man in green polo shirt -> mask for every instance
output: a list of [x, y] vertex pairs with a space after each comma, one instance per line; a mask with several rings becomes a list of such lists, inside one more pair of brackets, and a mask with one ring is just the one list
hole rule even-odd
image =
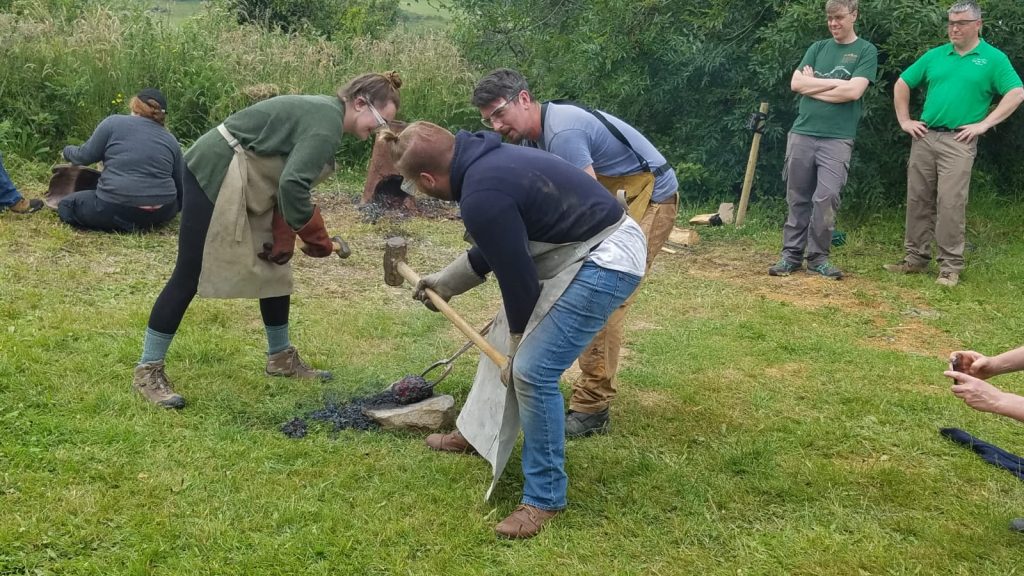
[[[931, 245], [933, 238], [938, 248], [937, 260], [940, 272], [937, 283], [949, 287], [957, 285], [964, 263], [966, 207], [973, 163], [976, 155], [978, 138], [1011, 115], [1024, 100], [1022, 82], [1006, 55], [980, 38], [983, 13], [974, 1], [965, 1], [954, 4], [948, 11], [948, 35], [951, 43], [931, 49], [905, 70], [894, 86], [894, 107], [901, 129], [913, 137], [908, 167], [905, 245], [906, 255], [901, 262], [883, 266], [887, 271], [898, 273], [921, 273], [926, 271], [931, 257]], [[912, 120], [909, 111], [910, 90], [920, 85], [927, 91], [920, 120]], [[995, 96], [1001, 96], [998, 106], [989, 110]]]
[[832, 235], [840, 202], [840, 193], [846, 181], [857, 128], [862, 112], [862, 96], [877, 75], [877, 48], [869, 42], [857, 36], [854, 26], [858, 16], [858, 0], [827, 0], [825, 9], [831, 37], [811, 44], [791, 79], [791, 89], [799, 95], [799, 113], [788, 136], [783, 177], [786, 181], [788, 213], [783, 230], [783, 245], [779, 261], [767, 270], [770, 276], [786, 276], [800, 269], [806, 258], [807, 272], [831, 279], [842, 279], [842, 271], [829, 262]]

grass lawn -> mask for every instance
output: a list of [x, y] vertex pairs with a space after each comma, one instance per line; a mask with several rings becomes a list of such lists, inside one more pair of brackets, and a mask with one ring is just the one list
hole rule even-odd
[[[964, 346], [992, 354], [1024, 342], [1019, 301], [1024, 255], [1022, 206], [977, 195], [972, 199], [967, 273], [954, 291], [935, 286], [933, 276], [888, 277], [880, 266], [901, 256], [902, 213], [840, 222], [849, 240], [833, 257], [850, 275], [838, 283], [807, 275], [770, 279], [764, 271], [777, 258], [782, 209], [752, 206], [746, 229], [702, 229], [698, 247], [660, 256], [627, 321], [626, 351], [610, 435], [568, 443], [569, 508], [532, 542], [498, 542], [491, 528], [516, 506], [522, 483], [516, 454], [492, 502], [481, 500], [490, 474], [482, 459], [429, 452], [418, 434], [314, 430], [305, 439], [288, 439], [277, 428], [319, 403], [324, 393], [363, 394], [450, 355], [465, 341], [446, 320], [382, 281], [383, 239], [398, 233], [410, 239], [410, 265], [422, 274], [436, 270], [462, 250], [460, 223], [443, 219], [387, 219], [365, 224], [351, 202], [357, 191], [336, 183], [320, 194], [329, 230], [346, 236], [355, 254], [345, 261], [296, 257], [291, 336], [309, 361], [336, 374], [333, 384], [301, 383], [262, 376], [265, 340], [256, 302], [195, 300], [168, 355], [168, 373], [190, 404], [181, 412], [153, 409], [130, 392], [131, 373], [151, 306], [174, 266], [176, 231], [123, 236], [78, 232], [60, 224], [55, 214], [0, 215], [0, 511], [0, 574], [731, 574], [1019, 574], [1024, 537], [1006, 529], [1010, 518], [1024, 515], [1024, 483], [938, 436], [938, 427], [957, 426], [1013, 452], [1024, 453], [1021, 425], [971, 411], [952, 396], [941, 373], [947, 352]], [[495, 281], [452, 301], [470, 322], [481, 326], [498, 305]], [[440, 388], [463, 401], [476, 361], [467, 355]], [[1024, 379], [1012, 374], [996, 381], [1020, 392]]]
[[179, 24], [198, 12], [202, 8], [203, 0], [148, 0], [150, 6], [161, 14], [166, 16], [172, 24]]
[[425, 32], [445, 28], [450, 21], [450, 17], [446, 10], [438, 5], [437, 0], [400, 0], [399, 8], [401, 21], [412, 31]]

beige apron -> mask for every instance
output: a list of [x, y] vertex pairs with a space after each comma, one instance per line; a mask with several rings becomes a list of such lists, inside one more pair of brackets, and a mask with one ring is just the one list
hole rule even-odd
[[[216, 128], [235, 151], [226, 173], [215, 204], [204, 247], [203, 261], [198, 290], [199, 296], [211, 298], [265, 298], [289, 295], [293, 290], [291, 262], [280, 265], [257, 258], [257, 253], [262, 251], [264, 243], [273, 242], [272, 225], [273, 211], [277, 204], [280, 177], [284, 169], [286, 158], [282, 156], [259, 156], [243, 148], [222, 123]], [[313, 185], [317, 184], [333, 172], [333, 165], [327, 165]]]
[[[457, 428], [492, 467], [493, 479], [484, 498], [489, 499], [503, 472], [518, 438], [520, 428], [519, 409], [514, 387], [507, 387], [500, 381], [500, 368], [481, 352], [473, 385], [457, 421]], [[616, 230], [625, 219], [625, 215], [619, 221], [585, 242], [554, 244], [530, 242], [529, 246], [541, 283], [541, 292], [523, 336], [524, 342], [573, 280], [592, 249]], [[509, 330], [504, 308], [502, 306], [486, 338], [498, 352], [507, 353], [509, 345]]]
[[[644, 214], [651, 201], [655, 183], [655, 178], [652, 172], [641, 172], [622, 176], [608, 176], [596, 173], [597, 180], [623, 203], [629, 214], [636, 222], [641, 222]], [[619, 194], [620, 190], [624, 194]]]

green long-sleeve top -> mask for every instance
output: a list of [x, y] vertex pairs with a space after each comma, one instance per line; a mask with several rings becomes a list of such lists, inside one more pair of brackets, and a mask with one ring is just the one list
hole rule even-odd
[[[279, 181], [278, 205], [286, 222], [294, 229], [299, 229], [309, 221], [314, 211], [309, 190], [326, 165], [332, 162], [341, 142], [344, 104], [335, 96], [306, 95], [285, 95], [262, 101], [233, 114], [224, 121], [225, 126], [244, 148], [259, 156], [285, 156], [285, 165]], [[212, 202], [216, 202], [224, 177], [235, 152], [216, 128], [201, 136], [184, 156], [188, 168]]]

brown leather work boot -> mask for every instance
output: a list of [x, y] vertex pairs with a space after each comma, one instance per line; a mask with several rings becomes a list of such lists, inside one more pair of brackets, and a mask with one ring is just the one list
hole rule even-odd
[[17, 214], [29, 214], [40, 210], [44, 205], [42, 201], [43, 200], [22, 198], [14, 204], [8, 207], [11, 212]]
[[303, 362], [294, 346], [290, 346], [284, 350], [268, 356], [268, 360], [266, 368], [266, 374], [272, 376], [291, 377], [305, 379], [331, 380], [333, 376], [331, 372], [314, 369]]
[[520, 504], [513, 512], [495, 527], [495, 531], [498, 537], [512, 539], [525, 539], [530, 538], [538, 534], [546, 522], [557, 515], [559, 511], [544, 510], [527, 504]]
[[432, 434], [428, 436], [425, 441], [428, 446], [433, 450], [467, 454], [475, 454], [477, 451], [460, 432], [458, 430], [445, 434]]
[[161, 407], [175, 409], [179, 409], [185, 407], [185, 401], [183, 397], [174, 392], [164, 370], [164, 361], [139, 364], [134, 368], [133, 388], [149, 401]]

